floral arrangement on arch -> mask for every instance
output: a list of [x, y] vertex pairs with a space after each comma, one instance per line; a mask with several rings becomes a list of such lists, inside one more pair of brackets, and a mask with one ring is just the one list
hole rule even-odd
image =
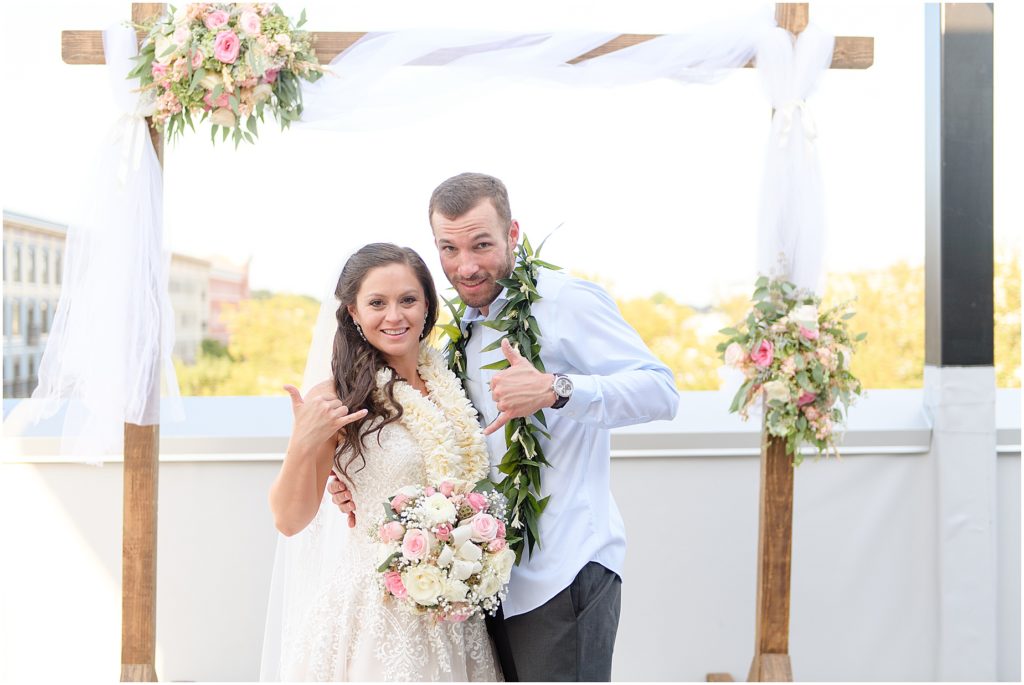
[[717, 348], [727, 366], [743, 371], [746, 380], [735, 395], [730, 410], [746, 419], [751, 405], [764, 400], [765, 426], [770, 435], [786, 439], [786, 447], [797, 466], [803, 461], [798, 447], [804, 444], [814, 445], [819, 454], [838, 453], [835, 447], [836, 426], [844, 421], [845, 413], [862, 390], [861, 382], [851, 373], [850, 366], [855, 344], [866, 338], [866, 332], [852, 336], [847, 323], [855, 314], [847, 302], [822, 311], [820, 298], [786, 281], [761, 277], [756, 283], [752, 299], [755, 303], [743, 322], [719, 331], [728, 337]]
[[173, 8], [150, 24], [138, 26], [148, 32], [129, 78], [139, 78], [143, 92], [152, 93], [155, 110], [152, 115], [153, 125], [171, 139], [209, 117], [212, 123], [211, 140], [215, 141], [219, 129], [224, 141], [231, 135], [236, 146], [243, 140], [252, 143], [257, 133], [256, 119], [262, 120], [267, 109], [275, 116], [283, 129], [302, 116], [302, 100], [299, 79], [314, 82], [324, 74], [313, 50], [311, 34], [298, 29], [305, 23], [305, 11], [295, 25], [276, 4], [214, 4], [202, 3]]

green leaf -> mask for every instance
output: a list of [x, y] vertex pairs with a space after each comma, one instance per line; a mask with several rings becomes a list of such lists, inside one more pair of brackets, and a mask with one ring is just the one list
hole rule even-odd
[[766, 276], [761, 276], [756, 280], [755, 284], [755, 288], [762, 288], [768, 286], [769, 280]]
[[863, 332], [854, 337], [854, 341], [857, 342], [863, 341], [868, 336], [867, 332]]
[[752, 297], [753, 300], [761, 301], [767, 299], [769, 296], [769, 289], [762, 287], [756, 289], [753, 294]]
[[214, 124], [212, 125], [211, 126], [211, 143], [215, 144], [216, 142], [216, 136], [218, 128], [218, 125]]
[[753, 380], [747, 380], [738, 390], [733, 400], [729, 409], [729, 413], [736, 413], [743, 405], [747, 395], [753, 383]]
[[382, 573], [386, 572], [394, 561], [401, 556], [401, 552], [394, 552], [378, 567], [377, 572]]
[[506, 358], [498, 361], [491, 364], [485, 365], [480, 368], [483, 370], [502, 370], [508, 368], [510, 365]]
[[248, 130], [253, 136], [257, 136], [257, 128], [255, 118], [251, 116], [249, 116], [246, 121], [246, 125]]

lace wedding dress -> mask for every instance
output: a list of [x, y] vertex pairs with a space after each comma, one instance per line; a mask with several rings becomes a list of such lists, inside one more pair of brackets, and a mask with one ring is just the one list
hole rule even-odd
[[[302, 534], [305, 564], [323, 565], [316, 589], [304, 588], [310, 601], [298, 613], [290, 606], [284, 610], [279, 669], [275, 679], [287, 681], [493, 681], [501, 679], [496, 655], [481, 615], [459, 623], [437, 623], [430, 615], [413, 612], [385, 595], [377, 581], [377, 568], [387, 555], [371, 537], [382, 503], [405, 485], [430, 483], [436, 476], [435, 469], [460, 473], [460, 464], [430, 466], [432, 450], [436, 459], [442, 452], [437, 446], [446, 443], [449, 459], [466, 464], [460, 455], [470, 447], [485, 449], [481, 440], [461, 434], [468, 415], [480, 431], [464, 394], [431, 349], [421, 354], [421, 374], [430, 389], [429, 400], [400, 380], [395, 385], [395, 396], [406, 410], [403, 419], [382, 428], [379, 443], [374, 432], [365, 443], [366, 466], [358, 470], [358, 462], [350, 467], [358, 525], [341, 536], [336, 520], [345, 518], [326, 496], [316, 517]], [[339, 545], [338, 538], [344, 539], [326, 564], [322, 555]], [[284, 585], [308, 583], [308, 579], [291, 577]], [[379, 384], [389, 378], [390, 370], [378, 377]]]

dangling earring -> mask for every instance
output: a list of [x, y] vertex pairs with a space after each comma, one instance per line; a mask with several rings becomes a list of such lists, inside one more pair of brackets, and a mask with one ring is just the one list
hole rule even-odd
[[425, 314], [424, 321], [423, 330], [418, 340], [423, 340], [427, 337], [429, 332], [428, 329], [427, 324], [429, 317], [429, 312]]
[[367, 341], [366, 337], [359, 323], [354, 320], [353, 321], [354, 325], [357, 330], [359, 335], [364, 341], [365, 342]]

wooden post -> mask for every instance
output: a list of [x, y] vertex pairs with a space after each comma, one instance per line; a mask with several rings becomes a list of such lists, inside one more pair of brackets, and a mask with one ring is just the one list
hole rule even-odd
[[[124, 427], [122, 570], [122, 623], [121, 682], [154, 682], [158, 680], [155, 668], [156, 626], [156, 571], [159, 456], [159, 425], [142, 426], [126, 423]], [[136, 24], [164, 12], [164, 4], [132, 3], [132, 19]], [[161, 166], [163, 159], [162, 138], [147, 119], [152, 142]], [[159, 403], [159, 365], [154, 365], [153, 397], [149, 401]]]

